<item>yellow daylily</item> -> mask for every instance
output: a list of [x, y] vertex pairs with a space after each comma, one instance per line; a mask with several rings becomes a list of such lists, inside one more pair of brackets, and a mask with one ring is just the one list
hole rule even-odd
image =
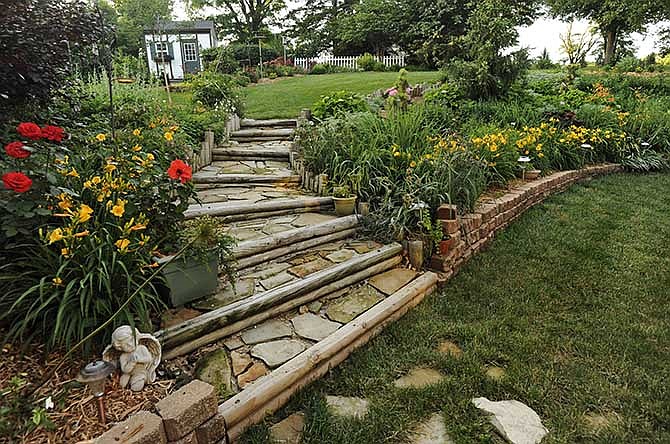
[[61, 240], [64, 238], [63, 233], [61, 228], [56, 228], [50, 233], [48, 237], [49, 239], [49, 244], [52, 244]]
[[172, 141], [174, 133], [170, 131], [168, 131], [164, 133], [164, 138], [168, 141]]
[[78, 178], [80, 177], [78, 173], [75, 168], [72, 168], [71, 171], [66, 174], [66, 176], [69, 176]]
[[79, 221], [82, 222], [86, 222], [91, 219], [91, 214], [93, 213], [93, 209], [89, 206], [85, 204], [82, 204], [79, 209], [78, 216]]
[[130, 243], [131, 242], [127, 239], [119, 239], [119, 240], [115, 242], [115, 245], [119, 250], [124, 251], [126, 250]]
[[100, 133], [95, 136], [95, 138], [100, 142], [102, 142], [106, 140], [106, 135], [104, 133]]
[[100, 183], [101, 182], [101, 178], [98, 176], [96, 176], [91, 179], [91, 182], [96, 185]]
[[137, 144], [131, 148], [133, 150], [131, 151], [137, 152], [141, 150], [143, 148], [138, 144]]
[[141, 130], [139, 129], [134, 129], [132, 133], [133, 133], [134, 136], [139, 137], [141, 134]]
[[110, 163], [106, 164], [104, 168], [105, 172], [110, 173], [116, 170], [116, 166], [113, 164]]
[[115, 205], [114, 204], [111, 211], [111, 213], [117, 217], [122, 217], [125, 211], [125, 201], [118, 199]]
[[61, 250], [61, 254], [62, 256], [66, 256], [66, 257], [70, 254], [70, 250], [67, 248], [62, 248]]
[[52, 281], [54, 286], [62, 286], [63, 282], [61, 278], [60, 277], [56, 277], [52, 279]]

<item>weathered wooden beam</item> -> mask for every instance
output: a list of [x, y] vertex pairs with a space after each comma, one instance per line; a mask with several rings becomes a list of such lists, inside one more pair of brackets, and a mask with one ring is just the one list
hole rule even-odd
[[175, 326], [157, 332], [156, 337], [161, 341], [163, 348], [167, 350], [240, 320], [258, 313], [277, 305], [297, 296], [311, 291], [352, 274], [397, 255], [402, 251], [402, 246], [397, 243], [393, 243], [318, 272], [312, 274], [300, 280], [252, 296], [224, 307], [209, 312]]
[[437, 283], [437, 274], [427, 272], [335, 332], [278, 368], [270, 374], [221, 404], [218, 411], [223, 417], [227, 426], [228, 438], [232, 442], [240, 436], [247, 427], [259, 421], [267, 414], [277, 410], [283, 404], [298, 390], [324, 374], [342, 361], [354, 350], [367, 342], [382, 330], [384, 326], [400, 317], [417, 304], [428, 294], [433, 291]]
[[402, 256], [398, 255], [353, 274], [324, 286], [316, 290], [289, 300], [279, 305], [221, 328], [164, 352], [161, 359], [168, 360], [183, 355], [210, 343], [236, 333], [244, 329], [257, 324], [325, 296], [331, 297], [343, 291], [349, 286], [395, 267], [402, 262]]
[[351, 228], [321, 236], [312, 238], [307, 240], [288, 245], [282, 248], [273, 248], [258, 254], [237, 260], [237, 269], [242, 270], [284, 256], [296, 253], [324, 244], [352, 237], [356, 234], [356, 228]]
[[265, 120], [247, 119], [241, 119], [240, 123], [241, 127], [295, 127], [297, 123], [296, 119], [269, 119]]
[[261, 160], [268, 158], [277, 159], [275, 158], [284, 159], [289, 159], [289, 150], [280, 148], [275, 149], [263, 148], [252, 148], [230, 147], [226, 147], [224, 148], [215, 148], [212, 153], [215, 159], [224, 158], [241, 158], [246, 159], [253, 158], [257, 158]]
[[269, 212], [299, 208], [312, 208], [317, 209], [321, 207], [329, 207], [333, 205], [333, 200], [329, 197], [315, 197], [311, 198], [287, 199], [275, 199], [251, 204], [247, 203], [225, 202], [200, 205], [196, 204], [191, 206], [184, 214], [187, 219], [205, 215], [216, 216], [228, 216], [238, 214], [244, 214], [260, 212]]
[[270, 249], [282, 247], [312, 238], [352, 228], [358, 225], [359, 219], [357, 215], [350, 215], [352, 216], [341, 217], [314, 225], [297, 228], [277, 233], [258, 239], [253, 239], [241, 242], [234, 248], [234, 258], [239, 259], [266, 251]]
[[289, 137], [293, 136], [295, 132], [294, 128], [263, 129], [261, 128], [246, 128], [244, 129], [240, 129], [232, 133], [231, 136], [236, 139], [241, 138], [264, 137], [264, 138], [275, 137]]
[[296, 175], [267, 175], [245, 174], [198, 174], [193, 176], [193, 183], [198, 184], [204, 183], [207, 184], [214, 183], [218, 184], [259, 183], [269, 183], [273, 184], [292, 183], [300, 183], [300, 176]]

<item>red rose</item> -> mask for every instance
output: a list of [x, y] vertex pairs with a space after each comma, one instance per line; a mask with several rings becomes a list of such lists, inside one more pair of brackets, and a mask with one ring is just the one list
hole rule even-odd
[[64, 132], [63, 128], [57, 126], [47, 125], [41, 129], [41, 133], [42, 137], [48, 140], [57, 142], [61, 142], [64, 137]]
[[31, 122], [23, 122], [18, 125], [17, 128], [18, 133], [27, 138], [34, 140], [39, 140], [42, 136], [42, 131], [40, 127], [36, 124]]
[[192, 168], [182, 161], [177, 159], [172, 161], [167, 171], [168, 176], [172, 179], [179, 180], [183, 183], [190, 181], [192, 177]]
[[18, 193], [22, 193], [28, 191], [32, 185], [32, 181], [29, 177], [24, 174], [20, 172], [10, 172], [2, 175], [2, 180], [5, 188], [14, 191]]
[[20, 141], [16, 141], [5, 145], [5, 150], [8, 155], [14, 158], [21, 159], [28, 158], [31, 154], [31, 152], [23, 148], [24, 144]]

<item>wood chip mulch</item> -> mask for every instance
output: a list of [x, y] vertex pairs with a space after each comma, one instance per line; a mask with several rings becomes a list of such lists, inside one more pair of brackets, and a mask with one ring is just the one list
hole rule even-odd
[[[48, 416], [55, 426], [51, 431], [40, 428], [28, 432], [24, 430], [15, 438], [0, 436], [0, 443], [48, 444], [73, 443], [92, 443], [93, 439], [130, 415], [140, 410], [152, 410], [155, 403], [174, 390], [175, 379], [160, 379], [136, 393], [119, 387], [118, 375], [114, 375], [107, 381], [105, 401], [107, 420], [106, 426], [99, 422], [96, 400], [86, 387], [75, 380], [79, 371], [86, 362], [82, 360], [73, 359], [65, 363], [51, 380], [38, 390], [33, 398], [35, 405], [44, 408], [49, 397], [53, 400], [54, 408], [47, 410]], [[7, 390], [13, 377], [18, 377], [33, 385], [42, 381], [43, 375], [55, 367], [64, 354], [62, 350], [50, 353], [46, 359], [43, 345], [35, 344], [28, 347], [23, 352], [13, 345], [5, 344], [0, 351], [0, 392]], [[16, 418], [18, 422], [27, 418]], [[5, 404], [6, 398], [1, 404]]]

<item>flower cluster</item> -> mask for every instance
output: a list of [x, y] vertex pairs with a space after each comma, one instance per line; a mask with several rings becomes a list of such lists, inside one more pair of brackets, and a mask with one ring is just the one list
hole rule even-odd
[[[32, 122], [22, 122], [17, 126], [16, 131], [23, 138], [35, 142], [43, 139], [50, 142], [60, 143], [65, 138], [65, 132], [61, 127], [50, 125], [46, 125], [42, 127]], [[33, 184], [33, 180], [25, 173], [21, 171], [10, 171], [2, 174], [2, 181], [5, 189], [18, 193], [24, 193], [30, 190]], [[5, 144], [4, 149], [5, 153], [18, 164], [18, 161], [24, 160], [29, 158], [37, 148], [35, 145], [29, 146], [21, 140], [16, 140]]]

